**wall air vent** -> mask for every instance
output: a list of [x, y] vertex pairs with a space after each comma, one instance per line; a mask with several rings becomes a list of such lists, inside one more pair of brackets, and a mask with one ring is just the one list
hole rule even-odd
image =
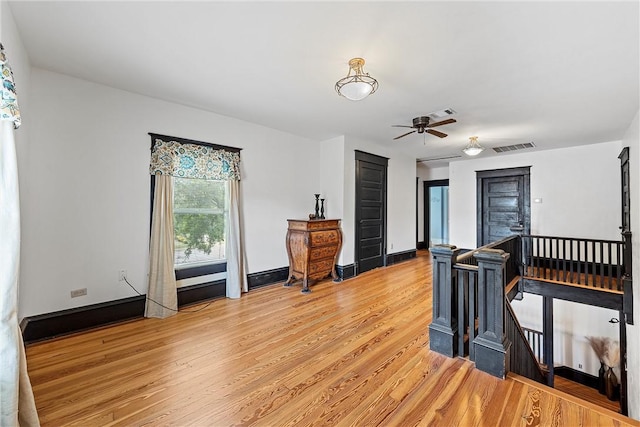
[[447, 155], [449, 156], [445, 156], [433, 158], [421, 158], [416, 160], [417, 163], [435, 161], [451, 160], [452, 159], [460, 158], [463, 156], [459, 155]]
[[532, 141], [527, 143], [510, 145], [508, 146], [494, 147], [493, 150], [498, 153], [516, 151], [535, 147], [535, 145]]

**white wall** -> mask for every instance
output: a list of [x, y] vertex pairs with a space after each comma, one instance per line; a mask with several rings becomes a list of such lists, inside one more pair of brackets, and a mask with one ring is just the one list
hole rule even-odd
[[[599, 361], [586, 339], [587, 336], [608, 337], [619, 341], [619, 325], [615, 323], [610, 323], [609, 319], [619, 317], [618, 311], [555, 299], [554, 304], [554, 365], [559, 366], [567, 366], [597, 376], [600, 365]], [[522, 326], [541, 331], [543, 330], [543, 300], [541, 296], [532, 294], [525, 294], [522, 301], [513, 300], [511, 304]], [[620, 378], [617, 370], [616, 375]]]
[[[288, 266], [284, 242], [288, 218], [306, 218], [314, 206], [313, 194], [320, 192], [326, 199], [326, 216], [343, 218], [344, 245], [339, 264], [353, 264], [354, 240], [355, 149], [389, 157], [388, 180], [388, 231], [389, 253], [415, 249], [415, 160], [374, 144], [342, 137], [319, 143], [254, 124], [126, 92], [34, 67], [32, 74], [32, 91], [38, 95], [32, 100], [33, 122], [29, 159], [29, 173], [22, 182], [27, 194], [23, 201], [23, 248], [20, 317], [52, 312], [132, 296], [135, 292], [118, 281], [118, 270], [126, 270], [128, 277], [141, 293], [146, 290], [149, 214], [149, 132], [164, 134], [242, 148], [242, 186], [248, 269], [250, 273]], [[70, 290], [87, 287], [88, 296], [70, 299]], [[321, 173], [325, 164], [332, 165]]]
[[415, 234], [416, 207], [415, 188], [416, 166], [415, 159], [407, 156], [401, 152], [350, 136], [345, 136], [344, 165], [344, 201], [343, 232], [345, 236], [345, 241], [339, 264], [346, 265], [353, 263], [355, 259], [355, 150], [389, 158], [387, 173], [387, 253], [396, 253], [416, 249]]
[[[118, 270], [127, 270], [130, 281], [142, 292], [146, 292], [150, 192], [148, 171], [150, 139], [148, 131], [242, 148], [242, 186], [248, 272], [262, 271], [289, 265], [284, 242], [288, 218], [305, 218], [313, 205], [313, 194], [318, 188], [316, 169], [300, 159], [313, 158], [318, 149], [312, 141], [275, 130], [207, 112], [126, 92], [40, 69], [32, 70], [32, 102], [29, 174], [23, 180], [23, 239], [20, 317], [44, 313], [132, 296], [133, 291], [118, 281]], [[70, 289], [88, 288], [88, 296], [70, 299]]]
[[[320, 148], [320, 159], [319, 164], [323, 166], [319, 169], [320, 185], [320, 192], [325, 200], [325, 217], [333, 219], [344, 219], [344, 201], [345, 197], [344, 184], [344, 145], [345, 136], [340, 136], [329, 140], [323, 141], [319, 144]], [[313, 213], [313, 204], [310, 204], [309, 213]]]
[[[598, 238], [620, 240], [620, 166], [618, 158], [622, 146], [620, 141], [604, 143], [536, 152], [511, 154], [450, 163], [450, 228], [451, 244], [464, 248], [476, 248], [476, 171], [531, 166], [531, 234], [571, 237]], [[541, 198], [543, 203], [533, 203], [533, 198]]]
[[633, 266], [632, 277], [634, 278], [633, 287], [634, 325], [627, 325], [628, 347], [627, 351], [629, 416], [640, 421], [640, 123], [640, 112], [638, 112], [623, 139], [622, 146], [629, 146], [630, 162], [631, 208], [631, 224], [633, 255]]

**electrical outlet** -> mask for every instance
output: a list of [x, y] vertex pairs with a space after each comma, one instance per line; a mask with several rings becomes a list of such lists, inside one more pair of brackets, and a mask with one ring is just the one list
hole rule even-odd
[[71, 290], [70, 294], [72, 299], [73, 298], [74, 298], [87, 295], [87, 288], [80, 288], [82, 289]]
[[579, 369], [582, 369], [583, 367], [583, 366], [580, 362], [578, 365]]
[[119, 282], [122, 282], [126, 280], [127, 273], [126, 270], [120, 270], [119, 273]]
[[393, 250], [393, 246], [394, 246], [392, 242], [390, 245], [390, 249]]

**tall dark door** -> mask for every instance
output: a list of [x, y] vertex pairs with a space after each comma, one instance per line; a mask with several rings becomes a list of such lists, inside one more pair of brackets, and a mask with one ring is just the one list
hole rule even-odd
[[477, 200], [478, 206], [478, 247], [502, 239], [513, 234], [530, 234], [530, 204], [529, 187], [530, 167], [477, 172], [478, 189], [478, 196]]
[[387, 165], [388, 159], [363, 152], [355, 151], [356, 165], [356, 181], [355, 186], [356, 198], [355, 202], [356, 222], [356, 268], [357, 274], [385, 265], [386, 247], [386, 205]]
[[625, 147], [620, 154], [619, 157], [621, 161], [621, 174], [622, 204], [621, 208], [622, 216], [622, 221], [621, 228], [622, 232], [626, 232], [630, 231], [630, 187], [629, 164], [629, 148]]

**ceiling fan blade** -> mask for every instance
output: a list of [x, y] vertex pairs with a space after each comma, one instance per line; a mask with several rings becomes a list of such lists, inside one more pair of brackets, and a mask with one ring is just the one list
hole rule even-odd
[[426, 127], [430, 128], [434, 127], [449, 124], [454, 123], [457, 121], [454, 119], [448, 119], [440, 122], [432, 123], [426, 126]]
[[390, 125], [393, 127], [398, 127], [413, 128], [413, 126], [403, 125]]
[[435, 136], [440, 137], [438, 138], [443, 138], [447, 136], [447, 134], [434, 130], [430, 129], [426, 129], [428, 130], [424, 131]]
[[396, 140], [408, 135], [416, 132], [416, 130], [412, 130], [414, 131], [409, 132], [394, 138], [392, 139]]

